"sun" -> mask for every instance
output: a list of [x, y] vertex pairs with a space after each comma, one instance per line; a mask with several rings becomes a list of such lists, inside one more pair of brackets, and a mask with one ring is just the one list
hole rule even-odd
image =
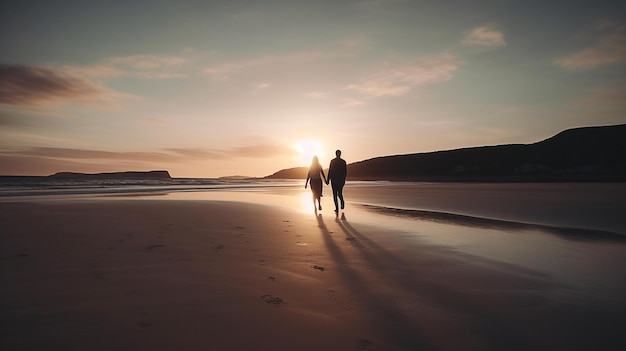
[[299, 140], [294, 146], [294, 148], [297, 152], [298, 162], [303, 165], [309, 165], [314, 155], [320, 158], [324, 157], [324, 149], [321, 143], [318, 142], [318, 141], [306, 139], [308, 140]]

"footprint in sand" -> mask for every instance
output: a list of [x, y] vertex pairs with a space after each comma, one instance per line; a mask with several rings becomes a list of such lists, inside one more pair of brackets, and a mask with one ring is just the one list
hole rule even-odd
[[111, 250], [115, 250], [117, 248], [127, 240], [125, 239], [118, 239], [107, 249]]
[[92, 271], [91, 274], [94, 278], [100, 280], [104, 280], [105, 278], [105, 276], [103, 272], [99, 271]]
[[28, 257], [30, 255], [26, 253], [21, 253], [23, 254], [19, 254], [10, 256], [6, 256], [0, 257], [0, 261], [3, 261], [7, 259], [12, 259], [24, 257]]
[[218, 251], [225, 249], [224, 248], [226, 247], [222, 244], [219, 244], [221, 245], [217, 245], [217, 246], [213, 248]]
[[262, 295], [261, 297], [266, 303], [276, 305], [274, 306], [279, 306], [285, 303], [283, 299], [282, 298], [269, 295]]
[[356, 238], [350, 237], [346, 237], [345, 240], [349, 242], [350, 245], [355, 246], [362, 247], [362, 246]]
[[138, 326], [145, 329], [149, 328], [151, 325], [151, 323], [145, 322], [141, 322], [137, 323]]
[[312, 268], [320, 271], [324, 271], [326, 269], [322, 266], [316, 265], [311, 266]]
[[357, 340], [357, 349], [360, 350], [371, 350], [372, 343], [370, 340], [364, 339], [361, 339]]
[[156, 245], [151, 245], [146, 247], [146, 250], [152, 250], [156, 248], [163, 247], [166, 245], [158, 244], [154, 244]]

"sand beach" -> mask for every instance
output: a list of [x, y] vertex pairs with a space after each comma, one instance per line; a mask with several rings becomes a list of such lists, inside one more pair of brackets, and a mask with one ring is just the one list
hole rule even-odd
[[310, 202], [310, 192], [297, 188], [177, 193], [145, 195], [63, 196], [11, 198], [0, 200], [0, 348], [4, 350], [486, 350], [620, 350], [624, 348], [623, 320], [626, 315], [626, 239], [617, 231], [582, 229], [455, 215], [434, 215], [434, 211], [398, 210], [389, 205], [400, 198], [388, 194], [408, 191], [382, 187], [366, 190], [354, 185], [346, 187], [347, 208], [335, 215], [328, 192], [323, 199], [324, 209], [315, 213]]

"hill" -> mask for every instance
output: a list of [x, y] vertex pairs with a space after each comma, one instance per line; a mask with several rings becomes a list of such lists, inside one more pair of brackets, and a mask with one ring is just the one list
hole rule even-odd
[[[476, 147], [434, 152], [379, 157], [349, 164], [348, 168], [349, 180], [392, 180], [415, 181], [596, 181], [626, 181], [626, 124], [622, 125], [578, 128], [564, 131], [548, 139], [532, 144], [516, 144]], [[278, 172], [269, 177], [274, 178], [300, 174], [306, 175], [306, 168], [301, 174], [292, 169]]]
[[268, 179], [305, 179], [307, 175], [308, 167], [296, 167], [294, 168], [284, 169], [274, 173], [264, 178]]
[[68, 172], [61, 172], [48, 176], [49, 178], [78, 179], [99, 179], [97, 180], [105, 179], [138, 180], [153, 180], [172, 179], [168, 171], [164, 170], [157, 170], [153, 171], [132, 171], [122, 172], [100, 173], [92, 174]]

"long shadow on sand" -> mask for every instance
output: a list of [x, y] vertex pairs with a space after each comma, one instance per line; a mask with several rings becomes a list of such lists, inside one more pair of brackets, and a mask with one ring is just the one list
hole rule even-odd
[[380, 295], [374, 292], [374, 288], [362, 278], [355, 270], [351, 268], [348, 260], [331, 235], [323, 219], [322, 214], [316, 216], [321, 234], [325, 244], [336, 266], [337, 271], [340, 273], [354, 297], [360, 301], [358, 305], [371, 310], [365, 311], [369, 315], [374, 327], [379, 330], [393, 342], [409, 349], [429, 350], [433, 347], [412, 325], [410, 321], [402, 310], [396, 306], [392, 301], [386, 301], [386, 297]]
[[[402, 348], [425, 350], [437, 349], [524, 350], [536, 348], [565, 347], [569, 349], [582, 349], [601, 345], [612, 346], [618, 334], [616, 327], [620, 311], [590, 310], [585, 306], [577, 306], [553, 301], [552, 294], [557, 288], [548, 276], [542, 273], [479, 258], [471, 258], [477, 265], [468, 265], [466, 261], [449, 255], [444, 259], [420, 256], [430, 256], [426, 252], [409, 263], [376, 243], [350, 224], [344, 215], [335, 219], [337, 225], [370, 266], [366, 276], [354, 269], [329, 231], [320, 213], [317, 220], [325, 244], [341, 275], [354, 296], [361, 303], [373, 324], [388, 341]], [[440, 310], [445, 319], [429, 321], [413, 309], [403, 308], [395, 298], [408, 296], [412, 300], [428, 305], [428, 309]], [[424, 245], [420, 248], [436, 251], [443, 249]], [[383, 281], [386, 289], [381, 290], [374, 285]], [[389, 294], [384, 290], [401, 292]]]

